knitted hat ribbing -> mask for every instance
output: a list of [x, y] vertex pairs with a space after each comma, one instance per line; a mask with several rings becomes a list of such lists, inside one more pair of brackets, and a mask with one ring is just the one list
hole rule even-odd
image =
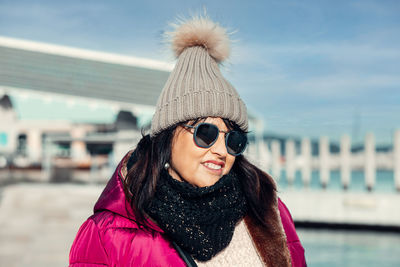
[[158, 100], [155, 113], [152, 120], [151, 127], [151, 136], [155, 136], [163, 130], [177, 123], [202, 117], [219, 117], [230, 120], [236, 123], [242, 130], [247, 131], [248, 127], [248, 123], [246, 107], [234, 87], [222, 76], [218, 64], [228, 57], [229, 53], [229, 39], [226, 33], [226, 30], [209, 20], [204, 18], [196, 18], [177, 26], [176, 31], [171, 34], [172, 38], [172, 45], [178, 60], [165, 85]]

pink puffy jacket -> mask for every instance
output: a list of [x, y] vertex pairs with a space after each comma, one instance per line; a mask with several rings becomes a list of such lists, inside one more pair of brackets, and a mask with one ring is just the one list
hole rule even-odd
[[[172, 245], [164, 235], [163, 230], [153, 223], [149, 222], [150, 227], [149, 231], [144, 231], [143, 226], [139, 225], [135, 222], [135, 217], [132, 209], [126, 200], [121, 179], [122, 175], [121, 169], [123, 164], [121, 162], [101, 195], [94, 208], [94, 214], [86, 220], [79, 230], [71, 248], [69, 261], [70, 267], [121, 266], [167, 266], [182, 267], [186, 265]], [[287, 238], [287, 243], [291, 256], [293, 266], [305, 266], [304, 250], [297, 236], [292, 219], [289, 212], [283, 203], [279, 201], [279, 209], [282, 222]]]

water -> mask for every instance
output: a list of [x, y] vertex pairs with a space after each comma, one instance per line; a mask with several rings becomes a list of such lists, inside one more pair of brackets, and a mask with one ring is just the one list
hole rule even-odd
[[[396, 192], [394, 181], [394, 174], [392, 170], [378, 170], [376, 174], [376, 181], [375, 185], [373, 189], [374, 192]], [[351, 182], [348, 190], [355, 192], [367, 191], [364, 178], [364, 172], [361, 170], [353, 170], [351, 173]], [[340, 171], [338, 170], [334, 170], [330, 172], [330, 181], [327, 187], [328, 190], [342, 191], [343, 189], [341, 182]], [[310, 189], [321, 189], [319, 174], [319, 170], [314, 170], [311, 174], [311, 178]], [[283, 170], [280, 177], [278, 181], [278, 186], [280, 190], [284, 190], [289, 187], [288, 183], [285, 170]], [[299, 189], [304, 187], [302, 180], [302, 176], [300, 171], [296, 171], [295, 176], [294, 182], [292, 186]]]
[[[298, 234], [301, 241], [306, 250], [306, 258], [308, 266], [314, 267], [347, 266], [356, 267], [361, 266], [365, 267], [374, 266], [382, 267], [391, 266], [400, 266], [400, 233], [389, 233], [365, 231], [336, 230], [318, 229], [297, 229]], [[394, 183], [394, 175], [393, 171], [383, 170], [378, 170], [376, 174], [376, 182], [372, 191], [375, 192], [397, 194]], [[361, 170], [353, 170], [351, 174], [351, 182], [348, 190], [351, 192], [367, 192], [364, 177], [364, 172]], [[330, 172], [330, 181], [327, 187], [328, 191], [344, 191], [341, 182], [340, 171], [336, 170]], [[312, 172], [311, 181], [309, 187], [314, 190], [322, 190], [318, 170]], [[284, 169], [278, 182], [278, 187], [280, 191], [285, 191], [289, 186], [287, 179]], [[295, 172], [295, 179], [292, 188], [297, 189], [305, 188], [302, 182], [301, 171]]]
[[356, 267], [361, 266], [365, 267], [374, 266], [384, 267], [395, 266], [400, 266], [400, 234], [362, 231], [326, 230], [298, 229], [298, 235], [306, 251], [306, 260], [309, 267], [315, 267], [346, 266]]

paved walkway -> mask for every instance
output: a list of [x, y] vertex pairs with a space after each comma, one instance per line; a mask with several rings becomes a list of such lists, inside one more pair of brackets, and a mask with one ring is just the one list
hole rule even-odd
[[36, 184], [18, 184], [0, 188], [0, 267], [17, 267], [28, 266], [33, 267], [46, 266], [59, 267], [68, 265], [68, 256], [70, 247], [79, 227], [86, 218], [91, 215], [93, 206], [105, 185]]

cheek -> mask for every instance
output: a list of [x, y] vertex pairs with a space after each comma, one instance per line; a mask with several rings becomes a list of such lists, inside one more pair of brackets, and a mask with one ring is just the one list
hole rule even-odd
[[226, 162], [224, 174], [228, 174], [232, 168], [235, 161], [236, 156], [228, 155], [226, 159]]
[[172, 162], [179, 170], [182, 174], [186, 172], [193, 172], [194, 170], [199, 164], [204, 153], [204, 149], [202, 149], [196, 146], [193, 140], [193, 136], [190, 134], [182, 133], [176, 140], [172, 148], [172, 152], [171, 159], [172, 157]]

